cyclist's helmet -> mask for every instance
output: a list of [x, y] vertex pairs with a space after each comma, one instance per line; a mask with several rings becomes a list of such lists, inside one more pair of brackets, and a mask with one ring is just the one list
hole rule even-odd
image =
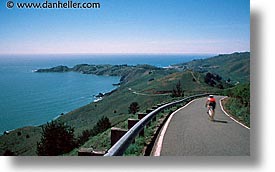
[[213, 95], [209, 95], [209, 98], [213, 98], [214, 96]]

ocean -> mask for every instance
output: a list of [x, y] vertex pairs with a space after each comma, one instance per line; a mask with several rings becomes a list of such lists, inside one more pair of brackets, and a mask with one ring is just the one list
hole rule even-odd
[[48, 68], [60, 65], [65, 65], [71, 67], [77, 64], [126, 64], [130, 65], [143, 64], [148, 64], [160, 67], [166, 67], [170, 65], [189, 61], [195, 59], [199, 59], [209, 57], [214, 55], [28, 55], [0, 55], [0, 134], [5, 131], [26, 126], [35, 126], [43, 124], [57, 117], [62, 113], [66, 113], [85, 105], [95, 101], [95, 94], [108, 92], [116, 88], [113, 84], [119, 82], [120, 77], [88, 75], [73, 72], [63, 73], [36, 73], [32, 71], [42, 68]]

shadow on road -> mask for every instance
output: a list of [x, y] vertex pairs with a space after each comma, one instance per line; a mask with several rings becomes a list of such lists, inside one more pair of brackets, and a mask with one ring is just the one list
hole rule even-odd
[[213, 120], [213, 122], [222, 123], [228, 123], [228, 121], [218, 120]]

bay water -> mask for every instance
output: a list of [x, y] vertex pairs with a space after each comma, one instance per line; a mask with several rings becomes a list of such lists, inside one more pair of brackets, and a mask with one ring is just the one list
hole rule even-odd
[[126, 64], [130, 65], [143, 64], [148, 64], [160, 67], [166, 67], [170, 65], [189, 61], [193, 59], [202, 59], [213, 55], [0, 55], [0, 135], [5, 131], [26, 126], [34, 126], [43, 124], [55, 118], [61, 114], [69, 112], [75, 109], [95, 101], [95, 94], [109, 92], [117, 87], [111, 85], [119, 82], [120, 77], [106, 76], [86, 75], [74, 72], [62, 73], [35, 73], [34, 71], [41, 68], [48, 68], [60, 65], [65, 65], [69, 67], [79, 64]]

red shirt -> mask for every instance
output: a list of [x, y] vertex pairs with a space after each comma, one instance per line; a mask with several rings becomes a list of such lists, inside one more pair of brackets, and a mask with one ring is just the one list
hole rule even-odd
[[207, 99], [211, 102], [216, 102], [215, 98], [209, 98]]

